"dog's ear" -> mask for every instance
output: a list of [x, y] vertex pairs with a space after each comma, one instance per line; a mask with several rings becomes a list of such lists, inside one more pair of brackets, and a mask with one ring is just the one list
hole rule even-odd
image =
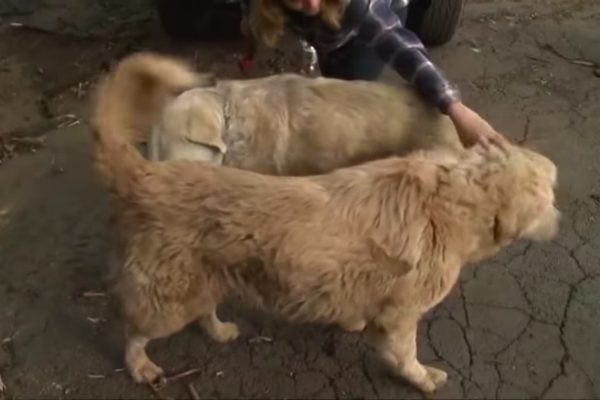
[[518, 224], [519, 222], [517, 214], [513, 207], [508, 207], [501, 210], [494, 216], [493, 233], [494, 241], [499, 244], [510, 242], [519, 236], [519, 228]]

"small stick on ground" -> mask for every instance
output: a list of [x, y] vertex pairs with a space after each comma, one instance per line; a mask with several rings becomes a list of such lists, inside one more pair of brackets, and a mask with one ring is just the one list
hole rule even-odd
[[596, 68], [600, 65], [593, 61], [581, 59], [575, 59], [567, 56], [563, 54], [559, 51], [553, 46], [549, 43], [538, 43], [539, 47], [549, 52], [562, 59], [577, 65], [580, 65], [586, 67]]
[[98, 324], [107, 322], [106, 319], [100, 318], [88, 317], [86, 318], [90, 323], [94, 324]]
[[272, 337], [264, 336], [259, 336], [252, 338], [248, 339], [248, 343], [252, 344], [259, 343], [271, 343], [273, 342], [273, 338]]
[[41, 136], [43, 137], [13, 137], [10, 139], [13, 143], [32, 146], [40, 146], [44, 144], [46, 140], [46, 136]]
[[87, 291], [83, 293], [82, 292], [82, 297], [90, 298], [101, 297], [106, 297], [106, 293], [102, 292], [91, 291]]
[[173, 381], [178, 380], [185, 377], [196, 374], [202, 371], [204, 369], [200, 368], [194, 368], [166, 378], [168, 382], [169, 381]]
[[200, 400], [200, 397], [198, 393], [193, 384], [194, 383], [189, 383], [187, 386], [190, 394], [194, 400]]

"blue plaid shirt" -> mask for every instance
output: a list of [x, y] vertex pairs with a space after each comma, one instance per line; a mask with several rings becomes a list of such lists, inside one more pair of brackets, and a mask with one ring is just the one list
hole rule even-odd
[[333, 30], [325, 25], [319, 17], [311, 17], [293, 12], [288, 12], [290, 28], [315, 47], [319, 54], [327, 54], [341, 47], [353, 39], [358, 40], [374, 47], [381, 58], [392, 67], [407, 81], [411, 84], [427, 99], [438, 107], [442, 112], [446, 112], [448, 105], [452, 102], [460, 99], [460, 95], [457, 89], [448, 81], [440, 70], [429, 60], [426, 49], [418, 37], [411, 31], [405, 28], [402, 22], [393, 9], [399, 6], [399, 0], [347, 0], [347, 4], [342, 17], [340, 30]]

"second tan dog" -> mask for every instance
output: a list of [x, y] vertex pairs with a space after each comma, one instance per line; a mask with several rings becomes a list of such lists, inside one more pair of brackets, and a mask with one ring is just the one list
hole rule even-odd
[[[150, 134], [149, 155], [152, 160], [186, 159], [212, 162], [268, 174], [285, 175], [306, 175], [327, 172], [333, 169], [391, 155], [403, 155], [413, 150], [439, 147], [462, 148], [452, 121], [420, 98], [408, 85], [393, 87], [374, 82], [341, 80], [325, 78], [309, 78], [293, 74], [277, 75], [261, 79], [220, 81], [215, 85], [205, 76], [199, 76], [185, 62], [152, 53], [138, 53], [123, 59], [114, 70], [115, 97], [111, 101], [128, 110], [129, 123], [140, 133]], [[172, 82], [188, 82], [181, 86], [173, 87]]]
[[[125, 361], [128, 369], [137, 382], [151, 382], [162, 375], [162, 369], [149, 359], [144, 348], [151, 339], [169, 336], [195, 320], [217, 341], [235, 340], [239, 332], [235, 323], [220, 321], [215, 310], [225, 295], [232, 291], [258, 306], [272, 309], [292, 321], [338, 324], [349, 330], [366, 330], [367, 336], [396, 373], [423, 391], [432, 392], [448, 379], [444, 371], [421, 364], [417, 358], [416, 340], [417, 324], [422, 315], [443, 300], [455, 283], [464, 264], [488, 257], [517, 239], [547, 240], [556, 234], [559, 214], [553, 204], [557, 169], [545, 156], [519, 147], [511, 147], [507, 154], [481, 151], [477, 148], [457, 153], [438, 150], [416, 152], [404, 158], [394, 157], [311, 177], [282, 177], [186, 160], [148, 162], [127, 140], [127, 110], [113, 100], [120, 87], [111, 77], [100, 85], [92, 123], [96, 145], [96, 165], [112, 196], [120, 241], [119, 260], [114, 273], [116, 295], [121, 303], [126, 329]], [[186, 78], [180, 82], [172, 81], [173, 87], [188, 84]]]

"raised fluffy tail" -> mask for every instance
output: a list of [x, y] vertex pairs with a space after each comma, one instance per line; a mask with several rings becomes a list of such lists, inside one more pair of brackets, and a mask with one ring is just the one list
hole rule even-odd
[[145, 137], [152, 125], [157, 122], [165, 104], [171, 98], [181, 92], [196, 86], [206, 84], [205, 78], [194, 72], [192, 68], [182, 61], [173, 58], [152, 53], [137, 53], [122, 60], [97, 86], [92, 112], [91, 124], [95, 142], [96, 167], [110, 189], [121, 195], [125, 195], [132, 189], [132, 185], [147, 167], [147, 162], [132, 143]]

